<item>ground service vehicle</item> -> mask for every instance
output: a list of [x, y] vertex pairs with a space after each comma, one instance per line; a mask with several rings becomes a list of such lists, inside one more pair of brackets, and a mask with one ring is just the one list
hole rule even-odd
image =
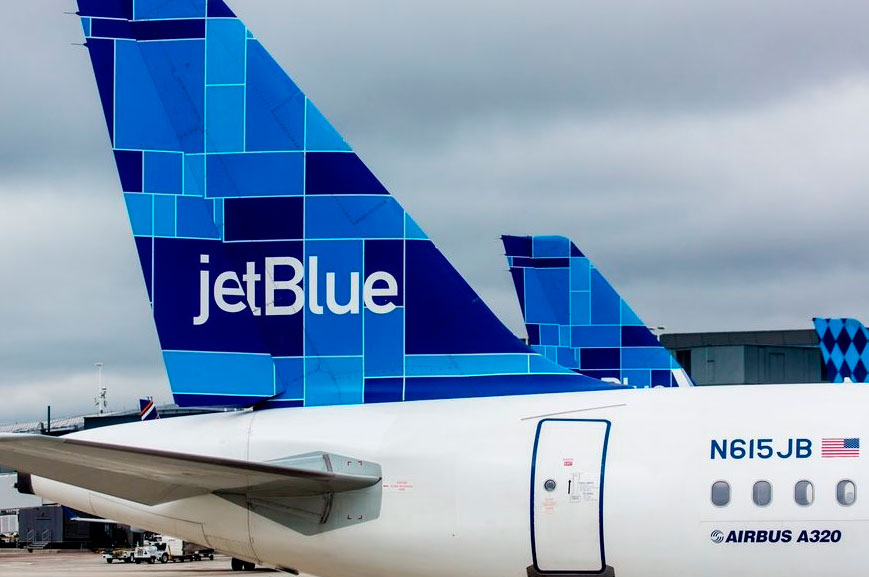
[[132, 562], [135, 551], [135, 549], [113, 549], [104, 552], [103, 557], [107, 563], [111, 563], [115, 561], [128, 563]]
[[197, 561], [207, 558], [213, 561], [214, 555], [214, 550], [194, 543], [187, 542], [177, 538], [164, 535], [161, 536], [157, 547], [168, 554], [168, 560], [174, 562]]
[[137, 564], [145, 562], [152, 564], [158, 561], [162, 563], [167, 563], [169, 559], [169, 554], [165, 551], [161, 550], [156, 544], [145, 544], [135, 548], [133, 555], [133, 561]]

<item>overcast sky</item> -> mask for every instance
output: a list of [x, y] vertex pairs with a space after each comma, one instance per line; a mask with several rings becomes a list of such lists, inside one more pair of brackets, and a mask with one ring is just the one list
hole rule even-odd
[[[842, 0], [655, 0], [444, 0], [424, 3], [399, 0], [229, 0], [232, 6], [504, 321], [521, 336], [525, 333], [498, 239], [500, 234], [563, 234], [573, 238], [649, 325], [668, 327], [667, 332], [809, 328], [812, 316], [869, 316], [869, 264], [864, 237], [869, 196], [869, 4]], [[104, 362], [111, 408], [132, 408], [139, 394], [171, 399], [85, 49], [72, 0], [5, 3], [0, 65], [0, 422], [41, 418], [48, 403], [58, 415], [90, 411], [97, 386], [96, 362]]]

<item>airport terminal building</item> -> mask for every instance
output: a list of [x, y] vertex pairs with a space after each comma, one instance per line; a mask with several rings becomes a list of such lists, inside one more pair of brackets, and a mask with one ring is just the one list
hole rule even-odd
[[790, 330], [662, 334], [660, 340], [698, 385], [724, 385], [790, 383], [815, 383], [828, 382], [816, 330]]

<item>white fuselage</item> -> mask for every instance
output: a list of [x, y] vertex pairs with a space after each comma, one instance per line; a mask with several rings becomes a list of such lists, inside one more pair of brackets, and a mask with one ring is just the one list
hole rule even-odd
[[[83, 432], [75, 437], [105, 442], [262, 462], [319, 450], [368, 460], [382, 466], [382, 506], [376, 519], [314, 535], [304, 535], [212, 494], [149, 507], [40, 478], [32, 479], [36, 493], [87, 512], [183, 538], [244, 559], [333, 577], [441, 577], [446, 574], [501, 577], [523, 577], [532, 562], [532, 515], [539, 543], [541, 569], [571, 562], [570, 556], [598, 552], [581, 523], [598, 523], [588, 512], [602, 503], [602, 532], [606, 563], [621, 577], [818, 575], [862, 576], [869, 557], [869, 499], [862, 499], [861, 490], [869, 487], [863, 457], [822, 458], [821, 438], [866, 436], [869, 389], [855, 385], [791, 385], [779, 386], [629, 390], [225, 413], [131, 424]], [[580, 466], [581, 459], [594, 459], [591, 437], [554, 435], [535, 453], [539, 423], [557, 421], [588, 431], [587, 423], [609, 422], [602, 488]], [[841, 480], [853, 480], [859, 497], [851, 507], [837, 503], [836, 486]], [[772, 485], [772, 502], [763, 508], [752, 502], [752, 486], [761, 479]], [[710, 500], [711, 486], [725, 480], [732, 490], [729, 504], [718, 508]], [[795, 482], [812, 481], [814, 503], [803, 507], [794, 501]], [[811, 439], [812, 456], [787, 451], [791, 439]], [[774, 449], [770, 458], [754, 444], [749, 456], [749, 441], [759, 439]], [[767, 535], [779, 535], [791, 531], [790, 541], [770, 543]], [[821, 542], [825, 532], [839, 531], [837, 542]], [[548, 479], [556, 483], [551, 499], [542, 487]], [[727, 442], [727, 459], [711, 449]], [[570, 488], [583, 481], [583, 494]], [[720, 530], [724, 543], [711, 538]], [[808, 541], [797, 541], [805, 529]], [[538, 469], [532, 482], [534, 458]]]

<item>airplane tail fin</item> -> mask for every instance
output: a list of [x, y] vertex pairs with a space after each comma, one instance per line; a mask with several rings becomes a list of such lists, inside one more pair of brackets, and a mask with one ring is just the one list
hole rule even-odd
[[578, 247], [567, 238], [560, 236], [502, 236], [503, 243], [528, 334], [530, 345], [543, 355], [569, 369], [599, 379], [615, 380], [636, 387], [663, 386], [692, 386], [690, 377]]
[[533, 352], [509, 332], [313, 104], [222, 0], [78, 0], [80, 15], [148, 293], [175, 401], [180, 405], [281, 406], [324, 405], [593, 389], [604, 385], [589, 379], [583, 380]]
[[148, 397], [139, 399], [140, 415], [140, 420], [145, 421], [160, 419], [159, 414], [152, 397]]
[[848, 379], [853, 382], [864, 383], [869, 382], [869, 351], [866, 346], [869, 341], [869, 331], [859, 320], [851, 318], [814, 318], [813, 322], [819, 338], [819, 344], [829, 382], [841, 383]]

